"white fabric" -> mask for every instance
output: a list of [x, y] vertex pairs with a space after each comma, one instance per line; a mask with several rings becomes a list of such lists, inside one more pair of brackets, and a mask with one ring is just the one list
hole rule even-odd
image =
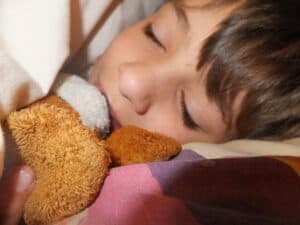
[[[63, 65], [68, 69], [75, 73], [79, 72], [84, 67], [94, 61], [101, 54], [113, 37], [126, 25], [152, 12], [163, 0], [126, 0], [122, 1], [118, 0], [0, 0], [0, 122], [3, 122], [9, 112], [22, 107], [38, 99], [43, 97], [48, 93], [57, 74], [61, 70]], [[0, 126], [0, 167], [3, 163], [1, 161], [4, 149], [4, 145], [2, 141], [2, 132]], [[125, 4], [127, 10], [132, 7], [129, 14], [124, 10]]]
[[44, 96], [47, 93], [58, 71], [69, 52], [68, 47], [70, 33], [68, 28], [70, 23], [69, 18], [69, 0], [53, 0], [49, 1], [37, 0], [2, 0], [0, 3], [0, 32], [2, 39], [2, 46], [7, 53], [39, 86]]
[[55, 83], [52, 89], [55, 94], [63, 99], [67, 102], [79, 113], [81, 121], [85, 126], [91, 129], [99, 132], [100, 130], [102, 135], [109, 132], [110, 121], [107, 101], [103, 94], [99, 92], [97, 88], [78, 76], [66, 74], [62, 74], [59, 78]]
[[230, 157], [245, 157], [272, 156], [295, 156], [300, 157], [300, 138], [296, 138], [291, 140], [283, 141], [270, 141], [248, 140], [236, 140], [222, 144], [217, 144], [195, 143], [190, 143], [183, 146], [183, 148], [187, 150], [190, 149], [196, 152], [206, 158], [210, 159], [214, 159]]
[[0, 44], [0, 122], [2, 122], [5, 118], [8, 113], [17, 108], [24, 106], [30, 102], [34, 101], [38, 97], [42, 96], [42, 92], [40, 88], [35, 81], [33, 81], [31, 77], [24, 70], [21, 66], [2, 49]]

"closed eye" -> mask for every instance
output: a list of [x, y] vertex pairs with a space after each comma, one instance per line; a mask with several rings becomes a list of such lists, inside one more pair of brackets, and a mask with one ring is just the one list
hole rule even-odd
[[166, 50], [165, 46], [162, 44], [153, 31], [152, 24], [151, 23], [147, 24], [144, 28], [144, 34], [152, 41], [160, 47], [164, 49], [165, 50]]
[[188, 111], [185, 100], [185, 96], [183, 91], [181, 91], [181, 97], [180, 101], [181, 105], [182, 117], [184, 123], [186, 127], [187, 127], [194, 130], [199, 128], [198, 124], [196, 124], [196, 123], [193, 119]]

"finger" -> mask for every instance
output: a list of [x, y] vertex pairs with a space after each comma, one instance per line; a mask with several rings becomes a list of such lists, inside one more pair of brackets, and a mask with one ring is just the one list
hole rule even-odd
[[22, 166], [24, 167], [19, 167], [14, 170], [12, 174], [5, 183], [2, 187], [0, 193], [0, 209], [1, 213], [0, 218], [0, 224], [7, 225], [17, 225], [22, 215], [23, 208], [26, 200], [33, 188], [34, 180], [34, 175], [32, 170], [27, 166]]

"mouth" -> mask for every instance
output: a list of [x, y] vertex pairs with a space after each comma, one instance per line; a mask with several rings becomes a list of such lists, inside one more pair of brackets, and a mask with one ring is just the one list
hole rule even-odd
[[95, 80], [97, 81], [92, 81], [92, 84], [97, 87], [97, 88], [105, 97], [106, 98], [109, 109], [110, 122], [111, 132], [116, 130], [120, 128], [122, 126], [118, 119], [118, 118], [115, 111], [112, 106], [106, 93], [104, 89], [99, 80]]

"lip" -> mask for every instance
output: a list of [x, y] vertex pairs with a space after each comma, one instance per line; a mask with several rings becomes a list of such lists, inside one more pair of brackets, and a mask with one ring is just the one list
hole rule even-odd
[[92, 84], [104, 95], [107, 100], [108, 105], [109, 109], [110, 119], [111, 127], [111, 131], [114, 131], [118, 129], [122, 126], [118, 119], [117, 115], [111, 104], [107, 95], [104, 88], [103, 87], [98, 79], [93, 81], [92, 80]]

